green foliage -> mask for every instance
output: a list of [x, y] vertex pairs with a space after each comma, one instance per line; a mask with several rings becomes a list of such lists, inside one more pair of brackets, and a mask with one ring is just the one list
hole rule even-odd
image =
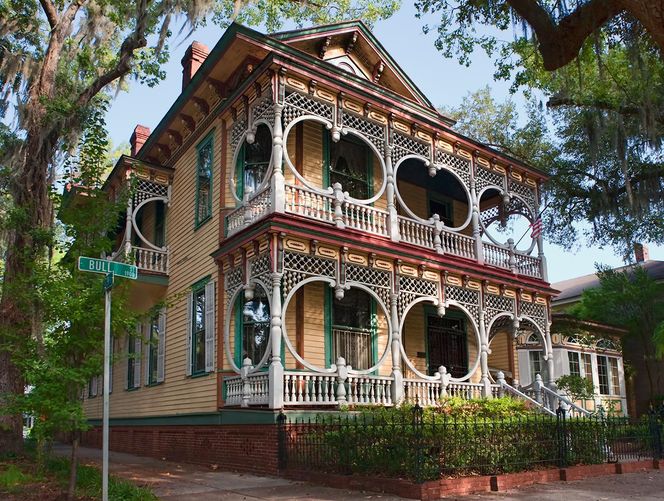
[[19, 467], [14, 464], [9, 463], [7, 464], [0, 464], [0, 491], [11, 492], [17, 491], [19, 487], [33, 480], [32, 476], [23, 472]]
[[[445, 57], [457, 57], [461, 64], [470, 64], [474, 50], [483, 50], [495, 61], [494, 79], [512, 81], [512, 91], [521, 90], [546, 101], [546, 108], [530, 103], [525, 127], [516, 127], [513, 108], [510, 104], [482, 107], [482, 95], [471, 96], [460, 110], [460, 130], [481, 140], [487, 139], [505, 152], [525, 160], [552, 175], [545, 192], [550, 209], [543, 216], [550, 241], [566, 246], [577, 245], [583, 235], [588, 245], [611, 245], [628, 260], [634, 242], [664, 242], [664, 153], [664, 62], [659, 51], [640, 23], [625, 13], [611, 18], [585, 40], [571, 63], [554, 71], [546, 71], [541, 51], [544, 43], [536, 39], [529, 26], [512, 8], [509, 0], [462, 1], [421, 0], [415, 3], [421, 16], [439, 16], [438, 25], [425, 27], [425, 31], [435, 28], [438, 36], [436, 45]], [[543, 7], [555, 23], [577, 8], [562, 2], [545, 1], [531, 3]], [[521, 134], [530, 136], [529, 148], [523, 149]], [[547, 41], [547, 47], [563, 47], [566, 42]]]
[[577, 375], [573, 375], [564, 375], [558, 378], [555, 382], [558, 389], [567, 393], [574, 401], [592, 399], [594, 395], [594, 386], [591, 380]]
[[637, 265], [623, 270], [614, 270], [607, 267], [598, 267], [599, 287], [584, 290], [580, 302], [572, 308], [571, 313], [581, 318], [598, 321], [625, 328], [629, 331], [628, 338], [624, 340], [634, 343], [644, 355], [643, 365], [650, 384], [651, 398], [655, 396], [653, 392], [654, 385], [650, 377], [650, 366], [653, 362], [652, 354], [664, 355], [664, 337], [662, 333], [664, 322], [664, 285], [651, 278], [643, 267]]
[[[109, 500], [126, 501], [156, 501], [158, 498], [147, 488], [137, 486], [131, 482], [117, 478], [113, 476], [109, 476]], [[92, 466], [80, 465], [77, 470], [78, 477], [77, 492], [80, 496], [88, 496], [97, 499], [101, 499], [102, 487], [101, 471], [97, 468]], [[68, 480], [70, 469], [68, 461], [64, 458], [55, 458], [48, 461], [47, 468], [48, 472], [55, 475], [64, 485]]]

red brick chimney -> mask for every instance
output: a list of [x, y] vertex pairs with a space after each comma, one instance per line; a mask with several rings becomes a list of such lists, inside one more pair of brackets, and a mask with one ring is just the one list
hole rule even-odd
[[184, 90], [194, 76], [196, 72], [205, 60], [209, 53], [209, 48], [205, 45], [195, 40], [189, 47], [181, 61], [183, 67], [182, 88]]
[[635, 258], [637, 263], [641, 263], [649, 260], [649, 250], [647, 246], [643, 244], [639, 243], [635, 243], [634, 246]]
[[139, 124], [135, 127], [134, 131], [131, 136], [130, 140], [131, 148], [131, 156], [136, 156], [150, 135], [151, 132], [149, 128]]

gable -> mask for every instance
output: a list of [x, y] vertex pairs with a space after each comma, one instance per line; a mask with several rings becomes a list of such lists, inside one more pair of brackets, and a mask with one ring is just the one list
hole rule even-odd
[[353, 21], [322, 27], [279, 33], [270, 36], [283, 43], [363, 78], [387, 89], [407, 99], [429, 108], [435, 109], [432, 104], [407, 76], [361, 21]]

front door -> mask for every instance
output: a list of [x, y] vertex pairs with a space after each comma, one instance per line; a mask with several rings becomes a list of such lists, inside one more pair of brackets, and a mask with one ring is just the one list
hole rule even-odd
[[427, 319], [428, 365], [428, 374], [433, 376], [441, 365], [445, 366], [448, 372], [454, 377], [463, 377], [468, 372], [468, 362], [467, 343], [464, 320], [460, 318], [439, 317], [435, 315], [428, 315]]

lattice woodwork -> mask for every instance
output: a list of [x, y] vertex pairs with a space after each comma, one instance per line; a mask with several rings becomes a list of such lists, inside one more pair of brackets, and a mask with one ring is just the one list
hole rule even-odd
[[542, 333], [546, 332], [547, 316], [547, 310], [545, 305], [537, 303], [532, 303], [521, 301], [519, 306], [520, 306], [520, 316], [526, 316], [532, 319], [539, 328], [541, 329]]
[[[497, 316], [502, 313], [508, 312], [513, 314], [515, 310], [515, 300], [512, 298], [490, 294], [486, 294], [485, 298], [484, 319], [486, 328], [491, 324], [492, 320]], [[494, 325], [493, 330], [497, 327]]]
[[482, 167], [477, 165], [475, 181], [476, 193], [480, 193], [483, 189], [489, 186], [494, 186], [502, 190], [503, 188], [503, 182], [504, 176], [495, 172]]
[[377, 149], [383, 158], [385, 151], [385, 127], [370, 121], [362, 117], [350, 113], [344, 112], [342, 116], [342, 124], [343, 126], [354, 130], [371, 142]]
[[443, 165], [454, 172], [463, 182], [468, 188], [470, 185], [470, 180], [471, 162], [468, 160], [448, 153], [442, 150], [437, 149], [435, 155], [435, 163], [438, 164]]
[[274, 123], [274, 104], [270, 90], [267, 95], [252, 107], [252, 121], [254, 124], [257, 120], [262, 119], [270, 124]]
[[398, 307], [400, 319], [403, 318], [404, 312], [409, 305], [415, 300], [420, 297], [438, 297], [438, 283], [420, 278], [399, 275], [399, 294]]
[[168, 187], [158, 183], [147, 180], [139, 179], [136, 184], [136, 187], [132, 199], [134, 206], [136, 206], [146, 200], [157, 197], [168, 197]]
[[336, 260], [303, 254], [284, 251], [283, 260], [283, 268], [284, 272], [282, 288], [284, 295], [288, 294], [290, 290], [303, 280], [311, 276], [318, 276], [336, 279]]
[[232, 297], [238, 289], [244, 285], [244, 274], [242, 266], [238, 266], [228, 270], [224, 275], [226, 296], [226, 309], [228, 309], [230, 301]]
[[374, 291], [381, 299], [386, 307], [389, 308], [390, 302], [390, 296], [392, 285], [392, 274], [388, 271], [376, 269], [364, 266], [349, 264], [346, 268], [346, 281], [353, 281], [365, 285]]
[[[507, 205], [506, 210], [505, 217], [516, 215], [521, 215], [529, 220], [532, 219], [532, 213], [529, 207], [525, 205], [521, 199], [514, 197], [512, 197]], [[494, 206], [480, 212], [480, 218], [486, 229], [491, 224], [500, 218], [500, 206]]]
[[333, 110], [332, 105], [314, 99], [297, 92], [291, 92], [285, 99], [285, 105], [283, 113], [283, 117], [284, 127], [297, 118], [306, 115], [313, 115], [321, 117], [331, 121], [333, 120]]
[[523, 184], [519, 183], [512, 179], [509, 179], [509, 191], [517, 194], [524, 198], [529, 207], [533, 214], [536, 214], [537, 200], [535, 189]]
[[427, 159], [430, 157], [430, 144], [419, 141], [413, 138], [397, 132], [393, 133], [394, 143], [392, 153], [392, 160], [395, 165], [402, 157], [413, 154], [421, 156]]
[[248, 126], [246, 118], [244, 113], [240, 113], [235, 121], [232, 126], [230, 133], [230, 142], [232, 151], [234, 151], [238, 145], [242, 137], [246, 131]]
[[250, 271], [252, 279], [259, 278], [263, 278], [266, 283], [265, 276], [269, 276], [271, 273], [271, 265], [269, 253], [265, 253], [258, 257], [251, 260], [250, 263]]
[[472, 318], [477, 326], [479, 323], [480, 295], [478, 291], [456, 286], [446, 285], [445, 288], [445, 296], [446, 300], [453, 300], [466, 308], [470, 313]]
[[494, 206], [480, 212], [480, 219], [485, 227], [487, 227], [495, 221], [499, 219], [500, 213], [499, 206]]

